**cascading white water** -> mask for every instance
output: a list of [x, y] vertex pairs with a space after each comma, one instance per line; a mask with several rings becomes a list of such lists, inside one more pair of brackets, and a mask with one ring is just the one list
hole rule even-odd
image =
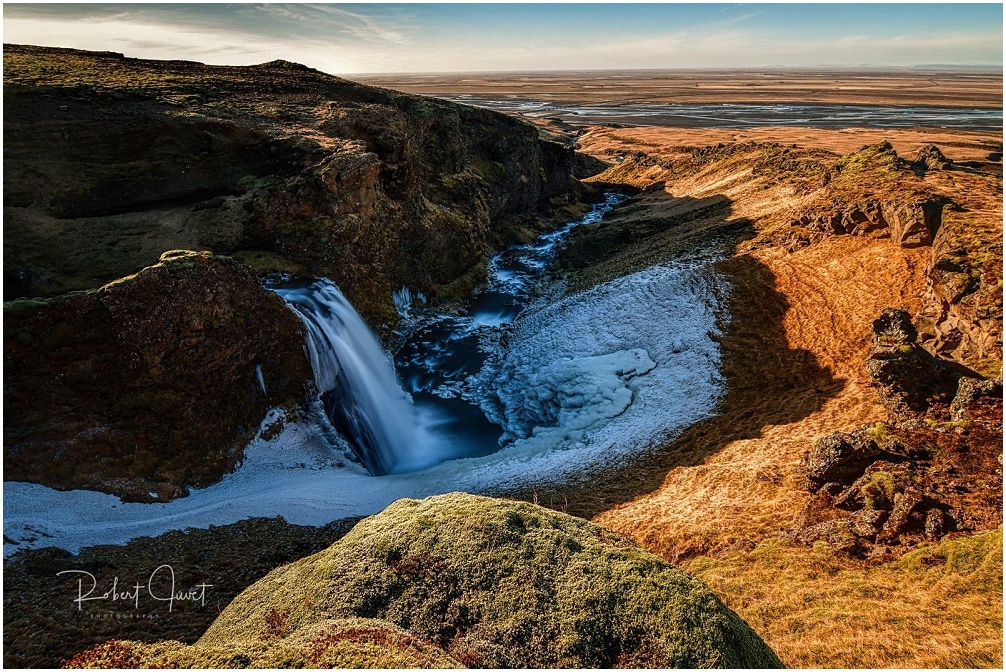
[[327, 279], [319, 279], [307, 284], [273, 287], [298, 313], [308, 330], [307, 345], [316, 385], [331, 421], [353, 445], [361, 461], [373, 475], [393, 474], [399, 464], [412, 462], [413, 453], [421, 443], [422, 430], [413, 404], [398, 382], [392, 362], [364, 321], [335, 285]]
[[[415, 326], [399, 356], [399, 368], [411, 394], [403, 392], [389, 358], [334, 284], [325, 280], [270, 284], [303, 319], [309, 334], [306, 342], [322, 403], [310, 404], [307, 419], [287, 418], [279, 435], [271, 431], [283, 412], [272, 408], [246, 452], [242, 467], [216, 484], [165, 504], [122, 503], [117, 497], [93, 491], [57, 491], [35, 483], [4, 483], [4, 556], [26, 547], [57, 546], [75, 553], [83, 546], [123, 543], [140, 535], [158, 535], [169, 530], [229, 524], [248, 517], [282, 516], [292, 524], [320, 526], [340, 517], [373, 514], [400, 497], [418, 498], [450, 491], [482, 492], [577, 478], [585, 468], [617, 462], [711, 414], [723, 393], [718, 343], [712, 338], [721, 312], [716, 296], [728, 294], [709, 257], [655, 266], [575, 294], [553, 295], [538, 301], [535, 283], [566, 228], [529, 245], [510, 249], [492, 259], [489, 290], [475, 298], [470, 315], [413, 316]], [[372, 472], [394, 474], [375, 479], [344, 460], [346, 439]], [[401, 291], [398, 304], [406, 310], [414, 293]], [[614, 198], [582, 220], [595, 222]], [[261, 390], [268, 382], [255, 371]]]

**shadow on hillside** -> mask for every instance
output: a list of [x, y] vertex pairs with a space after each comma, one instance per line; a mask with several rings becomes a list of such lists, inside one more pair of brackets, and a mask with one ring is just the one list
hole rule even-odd
[[[650, 247], [646, 253], [633, 254], [627, 246], [609, 248], [608, 261], [590, 259], [594, 263], [606, 264], [621, 258], [618, 267], [623, 271], [632, 266], [624, 257], [642, 258], [648, 263], [688, 257], [698, 243], [715, 244], [727, 257], [714, 266], [729, 282], [731, 288], [724, 302], [728, 312], [721, 325], [721, 369], [727, 384], [726, 394], [717, 409], [717, 415], [688, 427], [675, 439], [630, 457], [621, 465], [607, 465], [596, 473], [584, 474], [579, 484], [558, 486], [543, 484], [508, 494], [589, 519], [616, 506], [659, 489], [669, 471], [675, 467], [699, 465], [731, 442], [760, 437], [765, 427], [795, 422], [819, 410], [826, 400], [840, 393], [846, 380], [833, 377], [831, 370], [821, 366], [810, 351], [790, 348], [782, 322], [789, 306], [784, 295], [776, 289], [776, 278], [767, 266], [747, 253], [734, 256], [740, 243], [754, 237], [754, 228], [747, 220], [730, 220], [730, 200], [721, 195], [703, 199], [676, 199], [662, 191], [644, 193], [624, 210], [615, 212], [606, 226], [611, 232], [629, 228], [638, 236], [624, 235], [637, 250]], [[596, 249], [592, 244], [574, 244], [573, 250]], [[654, 247], [664, 248], [661, 254]]]

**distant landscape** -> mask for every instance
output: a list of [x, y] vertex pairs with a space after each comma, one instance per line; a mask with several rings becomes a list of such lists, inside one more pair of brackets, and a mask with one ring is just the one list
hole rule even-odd
[[449, 97], [466, 95], [489, 99], [545, 100], [557, 105], [627, 105], [638, 104], [733, 103], [885, 105], [1002, 108], [1002, 68], [934, 69], [904, 69], [890, 70], [845, 68], [832, 70], [804, 68], [775, 70], [677, 70], [515, 73], [471, 73], [388, 75], [360, 75], [356, 79], [369, 84], [422, 94]]

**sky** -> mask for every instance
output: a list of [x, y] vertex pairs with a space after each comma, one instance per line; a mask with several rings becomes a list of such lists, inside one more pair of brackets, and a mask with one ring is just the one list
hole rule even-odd
[[4, 4], [3, 42], [117, 51], [133, 57], [194, 60], [212, 64], [247, 65], [283, 58], [335, 74], [632, 69], [851, 66], [906, 66], [936, 64], [1003, 66], [1003, 4], [318, 4]]

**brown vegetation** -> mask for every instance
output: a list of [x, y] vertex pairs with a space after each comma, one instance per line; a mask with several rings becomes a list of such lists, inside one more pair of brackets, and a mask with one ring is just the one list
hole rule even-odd
[[[728, 389], [718, 416], [696, 425], [628, 465], [596, 475], [588, 485], [537, 489], [539, 501], [569, 501], [569, 509], [625, 534], [703, 577], [780, 652], [785, 664], [803, 666], [939, 666], [1001, 664], [1001, 553], [982, 552], [989, 569], [949, 608], [936, 575], [887, 563], [874, 570], [827, 547], [813, 549], [780, 540], [795, 528], [806, 501], [803, 460], [819, 437], [887, 420], [888, 414], [864, 365], [871, 348], [872, 323], [887, 307], [900, 307], [919, 317], [936, 311], [941, 317], [919, 340], [947, 359], [972, 366], [970, 374], [998, 375], [1001, 370], [1001, 244], [1002, 200], [1001, 163], [988, 155], [1001, 150], [1001, 137], [974, 134], [760, 129], [750, 132], [647, 129], [595, 129], [582, 136], [581, 147], [612, 166], [594, 180], [644, 190], [602, 223], [574, 234], [565, 266], [575, 282], [594, 283], [640, 266], [679, 256], [698, 242], [729, 252], [719, 265], [732, 284], [721, 347]], [[826, 209], [841, 196], [849, 204], [875, 199], [878, 214], [897, 211], [889, 205], [938, 195], [957, 205], [947, 207], [933, 247], [895, 245], [887, 216], [864, 230], [832, 230], [792, 244], [803, 214]], [[941, 237], [953, 231], [958, 259], [986, 256], [982, 271], [955, 300], [934, 299]], [[978, 469], [958, 483], [981, 492], [979, 481], [995, 478], [996, 431], [985, 439], [969, 438], [981, 452]], [[924, 147], [935, 142], [955, 164], [950, 170], [919, 169], [912, 162]], [[975, 337], [947, 340], [948, 317], [970, 300], [976, 304], [963, 330]], [[997, 525], [994, 513], [969, 529], [987, 530]], [[938, 445], [961, 440], [941, 433]], [[933, 426], [931, 432], [953, 432], [951, 426]], [[992, 420], [1001, 435], [1001, 409]], [[889, 135], [892, 151], [879, 145]], [[946, 487], [946, 475], [932, 475]], [[993, 505], [1002, 501], [992, 489]]]

